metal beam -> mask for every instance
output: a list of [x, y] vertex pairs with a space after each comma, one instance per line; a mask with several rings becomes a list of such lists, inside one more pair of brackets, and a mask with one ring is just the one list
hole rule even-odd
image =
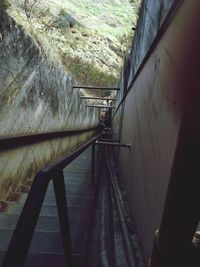
[[80, 96], [81, 99], [88, 99], [101, 100], [109, 100], [116, 101], [117, 99], [116, 98], [112, 98], [100, 97], [86, 96]]
[[118, 143], [121, 141], [119, 140], [115, 140], [106, 138], [102, 138], [102, 136], [99, 141], [107, 142], [111, 142]]
[[131, 144], [122, 144], [118, 143], [108, 142], [96, 141], [96, 144], [101, 145], [105, 145], [114, 146], [123, 147], [131, 149]]
[[92, 128], [86, 129], [72, 130], [60, 131], [41, 133], [37, 133], [24, 135], [12, 136], [0, 136], [0, 152], [7, 150], [25, 146], [30, 145], [48, 140], [51, 140], [59, 138], [64, 138], [69, 136], [73, 136], [82, 134], [86, 132], [98, 130], [98, 127], [94, 127]]
[[115, 109], [115, 107], [113, 106], [97, 105], [86, 105], [85, 107], [99, 108], [106, 108]]
[[73, 257], [72, 250], [72, 245], [70, 229], [70, 225], [68, 212], [68, 208], [66, 194], [64, 177], [63, 170], [62, 170], [56, 173], [57, 178], [53, 179], [53, 180], [55, 195], [57, 207], [58, 214], [59, 216], [60, 228], [62, 235], [63, 244], [65, 259], [66, 265], [69, 266], [74, 267]]
[[95, 181], [95, 143], [93, 143], [92, 146], [92, 179], [91, 184], [93, 185]]
[[73, 89], [80, 89], [95, 90], [114, 90], [119, 91], [120, 89], [121, 88], [113, 87], [104, 87], [90, 86], [73, 86]]
[[122, 193], [119, 187], [117, 174], [116, 173], [116, 169], [114, 163], [113, 165], [113, 160], [110, 156], [108, 152], [108, 150], [106, 150], [106, 161], [113, 190], [116, 206], [118, 212], [119, 218], [119, 223], [121, 227], [122, 232], [122, 236], [128, 263], [128, 267], [134, 267], [139, 265], [138, 263], [138, 259], [136, 255], [136, 250], [133, 246], [133, 243], [130, 238], [130, 234], [128, 228], [127, 214], [126, 213], [124, 209], [123, 198]]
[[105, 133], [102, 134], [106, 135], [119, 135], [119, 133], [110, 133], [105, 132]]
[[113, 128], [109, 128], [105, 127], [103, 133], [103, 134], [114, 135], [119, 135], [120, 133], [116, 131], [113, 130]]

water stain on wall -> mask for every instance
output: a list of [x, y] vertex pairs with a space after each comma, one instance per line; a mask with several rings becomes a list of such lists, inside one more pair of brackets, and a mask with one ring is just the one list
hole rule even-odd
[[[86, 129], [94, 127], [98, 125], [98, 111], [89, 112], [88, 110], [80, 100], [79, 93], [72, 89], [73, 80], [64, 70], [61, 66], [48, 60], [40, 51], [42, 51], [25, 32], [21, 26], [16, 24], [2, 9], [0, 12], [0, 31], [2, 38], [0, 46], [0, 136], [28, 135], [28, 134], [77, 129]], [[0, 155], [0, 199], [8, 200], [10, 195], [21, 190], [28, 180], [33, 179], [36, 172], [43, 167], [54, 162], [64, 155], [68, 153], [78, 145], [89, 138], [94, 133], [90, 132], [79, 137], [57, 139], [36, 144], [30, 146], [2, 152]]]

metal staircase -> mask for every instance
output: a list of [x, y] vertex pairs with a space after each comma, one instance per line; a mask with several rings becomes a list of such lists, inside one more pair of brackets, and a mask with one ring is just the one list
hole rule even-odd
[[[83, 263], [85, 254], [87, 238], [91, 223], [94, 187], [91, 184], [91, 166], [92, 162], [91, 155], [91, 147], [90, 147], [68, 166], [64, 170], [64, 176], [67, 199], [70, 228], [74, 266], [84, 266]], [[53, 182], [51, 181], [49, 184], [36, 227], [26, 261], [25, 266], [30, 267], [55, 266], [60, 267], [66, 266], [63, 246], [56, 204]], [[1, 264], [17, 222], [18, 219], [23, 207], [27, 194], [23, 194], [19, 202], [11, 204], [7, 212], [0, 214], [0, 262]]]

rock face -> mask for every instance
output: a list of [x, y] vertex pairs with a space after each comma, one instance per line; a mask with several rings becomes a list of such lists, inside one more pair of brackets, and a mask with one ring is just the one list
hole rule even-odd
[[[61, 66], [57, 66], [54, 62], [49, 62], [39, 44], [36, 45], [20, 26], [2, 10], [0, 10], [0, 112], [0, 135], [3, 137], [7, 136], [22, 135], [56, 131], [62, 131], [70, 129], [85, 129], [95, 127], [98, 123], [98, 113], [85, 108], [79, 97], [79, 91], [72, 90], [72, 78], [65, 73]], [[31, 146], [4, 152], [0, 156], [0, 169], [1, 173], [0, 180], [0, 199], [8, 198], [9, 192], [18, 190], [27, 179], [31, 178], [36, 171], [44, 165], [57, 159], [78, 144], [87, 138], [89, 134], [85, 134], [78, 138], [72, 139], [67, 138], [46, 142]]]

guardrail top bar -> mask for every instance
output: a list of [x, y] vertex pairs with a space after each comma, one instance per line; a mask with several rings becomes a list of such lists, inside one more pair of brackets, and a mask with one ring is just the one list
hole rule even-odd
[[81, 89], [96, 90], [114, 90], [118, 91], [121, 89], [117, 87], [104, 87], [90, 86], [73, 86], [73, 89]]
[[86, 105], [85, 107], [99, 108], [104, 108], [115, 109], [115, 107], [113, 106], [97, 105]]
[[99, 128], [97, 127], [91, 127], [93, 128], [83, 129], [69, 130], [63, 131], [59, 131], [42, 133], [38, 133], [26, 135], [12, 136], [0, 136], [0, 151], [2, 151], [12, 149], [29, 145], [36, 143], [43, 142], [43, 141], [66, 137], [71, 136], [79, 135], [93, 130], [97, 130]]
[[110, 100], [115, 101], [118, 99], [116, 98], [99, 97], [87, 96], [86, 96], [80, 96], [81, 99], [88, 99], [101, 100]]
[[96, 144], [99, 145], [104, 145], [108, 146], [106, 145], [113, 146], [122, 147], [131, 149], [131, 143], [127, 144], [124, 144], [116, 142], [101, 141], [96, 141]]
[[102, 135], [102, 134], [101, 130], [99, 133], [84, 143], [82, 144], [72, 152], [63, 159], [60, 160], [55, 163], [54, 164], [54, 165], [44, 168], [42, 171], [49, 175], [51, 173], [55, 173], [53, 172], [60, 170], [58, 169], [63, 169], [69, 164], [78, 156], [85, 150], [93, 143]]

